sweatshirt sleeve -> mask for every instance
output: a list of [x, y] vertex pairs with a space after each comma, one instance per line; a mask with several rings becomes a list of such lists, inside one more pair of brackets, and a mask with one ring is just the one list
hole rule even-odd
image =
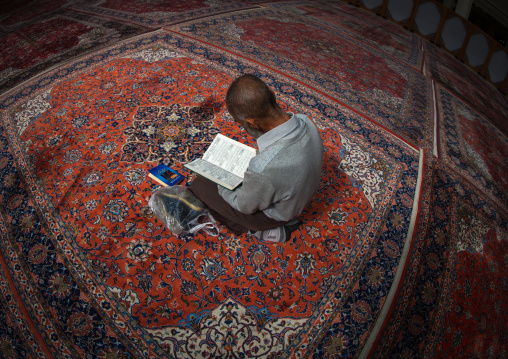
[[220, 186], [219, 187], [219, 194], [235, 209], [245, 214], [250, 214], [264, 210], [274, 203], [275, 191], [269, 180], [261, 174], [249, 171], [246, 171], [243, 182], [241, 186], [232, 191]]

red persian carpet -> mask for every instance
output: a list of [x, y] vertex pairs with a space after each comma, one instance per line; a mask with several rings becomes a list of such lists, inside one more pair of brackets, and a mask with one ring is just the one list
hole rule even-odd
[[[507, 137], [489, 121], [489, 115], [431, 75], [422, 40], [365, 11], [337, 1], [258, 2], [254, 1], [107, 1], [73, 1], [54, 8], [44, 1], [21, 2], [1, 17], [5, 25], [9, 14], [37, 13], [37, 20], [21, 21], [2, 36], [9, 40], [1, 53], [3, 88], [0, 100], [0, 358], [281, 358], [506, 357], [508, 310]], [[226, 111], [223, 98], [232, 79], [247, 72], [261, 77], [275, 92], [284, 110], [308, 115], [319, 129], [326, 149], [320, 188], [299, 218], [303, 224], [285, 244], [266, 243], [248, 235], [236, 236], [220, 223], [216, 238], [203, 232], [177, 236], [165, 228], [148, 207], [148, 200], [160, 186], [148, 177], [148, 170], [162, 162], [184, 174], [188, 186], [195, 176], [182, 165], [202, 155], [218, 132], [256, 147]], [[28, 48], [33, 56], [19, 56]], [[495, 101], [508, 103], [500, 94]]]

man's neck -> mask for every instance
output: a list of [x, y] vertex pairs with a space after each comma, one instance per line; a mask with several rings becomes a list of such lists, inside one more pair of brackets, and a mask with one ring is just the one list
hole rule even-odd
[[290, 120], [291, 116], [290, 114], [283, 112], [280, 116], [271, 119], [260, 124], [260, 127], [261, 131], [265, 132], [265, 133], [281, 125], [289, 120]]

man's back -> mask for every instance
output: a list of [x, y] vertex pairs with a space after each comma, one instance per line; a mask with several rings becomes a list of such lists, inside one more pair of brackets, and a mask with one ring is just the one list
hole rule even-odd
[[319, 186], [322, 168], [323, 148], [322, 141], [318, 131], [314, 125], [305, 115], [297, 114], [284, 127], [276, 128], [276, 133], [269, 132], [258, 139], [260, 150], [259, 154], [252, 159], [245, 176], [243, 185], [234, 191], [219, 189], [221, 196], [234, 208], [243, 213], [253, 213], [259, 210], [263, 211], [268, 217], [282, 221], [289, 221], [298, 215], [308, 203]]

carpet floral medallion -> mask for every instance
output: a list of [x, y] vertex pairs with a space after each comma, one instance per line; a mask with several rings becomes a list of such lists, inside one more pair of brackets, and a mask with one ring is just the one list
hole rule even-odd
[[[3, 345], [17, 355], [34, 356], [55, 352], [70, 356], [122, 354], [127, 357], [231, 358], [244, 357], [337, 356], [356, 357], [370, 333], [392, 284], [417, 206], [421, 151], [316, 91], [246, 59], [166, 31], [140, 36], [68, 63], [0, 98], [2, 124], [0, 178], [2, 268], [10, 270], [0, 283], [0, 299], [9, 312], [2, 311]], [[150, 211], [147, 200], [159, 186], [148, 178], [147, 170], [161, 162], [185, 173], [187, 186], [194, 178], [182, 165], [201, 155], [218, 132], [253, 145], [225, 110], [223, 98], [232, 78], [247, 71], [262, 77], [276, 92], [285, 110], [309, 114], [320, 130], [326, 147], [322, 183], [315, 197], [300, 217], [303, 224], [287, 244], [269, 244], [247, 235], [236, 236], [220, 225], [218, 238], [202, 234], [174, 236]], [[22, 346], [20, 337], [32, 338]]]
[[[390, 130], [399, 133], [406, 139], [418, 146], [431, 148], [433, 136], [432, 101], [431, 82], [414, 69], [390, 58], [383, 52], [367, 44], [354, 41], [352, 36], [346, 36], [347, 30], [343, 27], [339, 33], [336, 29], [334, 23], [325, 23], [322, 18], [316, 20], [291, 12], [270, 8], [266, 8], [215, 16], [202, 20], [197, 20], [170, 28], [209, 43], [260, 63], [314, 88], [327, 96], [367, 115], [373, 120]], [[307, 37], [307, 33], [312, 33], [313, 37]]]
[[508, 199], [508, 170], [507, 166], [508, 152], [508, 138], [479, 114], [443, 88], [438, 88], [437, 93], [440, 105], [438, 109], [439, 127], [439, 143], [438, 152], [445, 162], [455, 169], [487, 194], [494, 200], [498, 200], [501, 206], [507, 209]]

